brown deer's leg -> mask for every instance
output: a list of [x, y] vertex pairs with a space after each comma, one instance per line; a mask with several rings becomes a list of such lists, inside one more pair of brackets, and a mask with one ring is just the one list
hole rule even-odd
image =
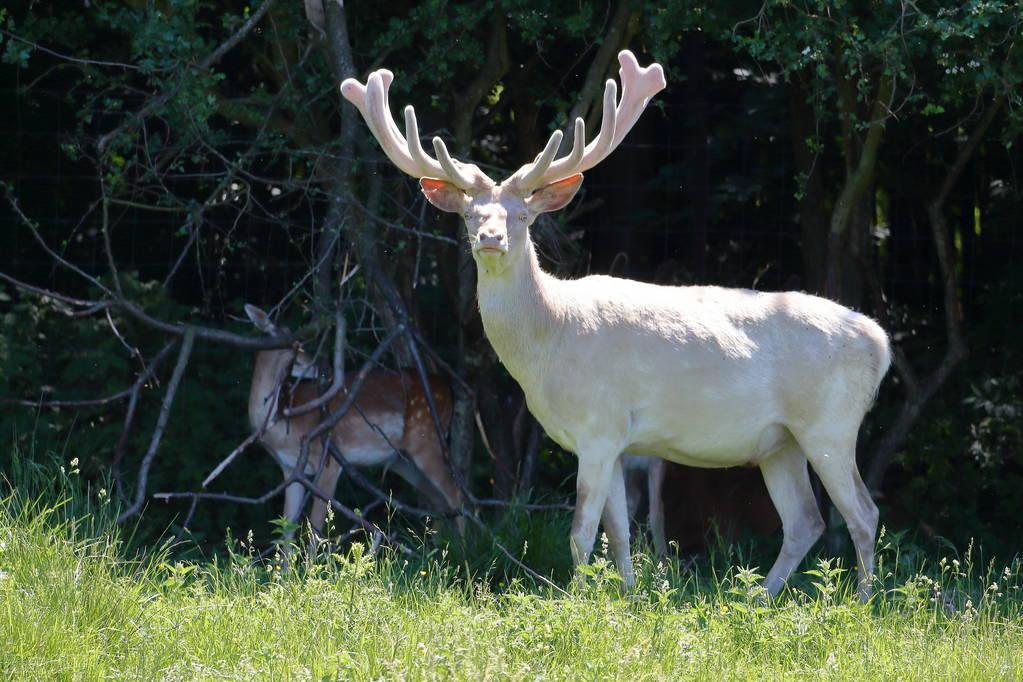
[[[328, 452], [327, 460], [322, 469], [314, 480], [314, 484], [317, 490], [328, 497], [333, 497], [336, 491], [337, 483], [342, 470], [340, 462]], [[310, 523], [314, 536], [322, 536], [325, 530], [324, 525], [330, 502], [314, 497], [310, 517]]]
[[[454, 478], [441, 449], [439, 442], [433, 437], [415, 451], [409, 451], [409, 456], [420, 474], [433, 497], [438, 492], [449, 511], [459, 511], [463, 506], [464, 500], [461, 490]], [[464, 534], [464, 518], [458, 515], [455, 519], [455, 525], [460, 535]], [[423, 490], [424, 486], [420, 484], [419, 488]]]

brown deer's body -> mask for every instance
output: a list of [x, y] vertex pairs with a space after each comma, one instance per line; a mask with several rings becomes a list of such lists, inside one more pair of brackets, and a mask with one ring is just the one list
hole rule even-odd
[[[330, 432], [330, 441], [349, 465], [361, 467], [379, 466], [393, 470], [433, 501], [455, 510], [462, 505], [462, 494], [447, 465], [425, 391], [417, 374], [377, 369], [371, 372], [363, 383], [352, 406]], [[284, 415], [284, 409], [298, 407], [316, 399], [322, 390], [315, 381], [294, 378], [294, 374], [304, 375], [311, 363], [302, 351], [285, 349], [259, 352], [256, 357], [248, 405], [250, 423], [253, 429], [262, 432], [259, 441], [272, 454], [287, 478], [298, 463], [302, 438], [319, 424], [322, 411], [318, 410], [289, 417]], [[340, 463], [314, 443], [304, 473], [313, 477], [317, 489], [328, 497], [333, 495], [341, 469]], [[428, 380], [444, 431], [450, 423], [452, 404], [450, 389], [441, 377], [432, 374]], [[296, 481], [286, 488], [284, 514], [293, 524], [299, 520], [304, 501], [304, 486]], [[315, 498], [309, 520], [314, 530], [321, 531], [328, 507], [323, 500]], [[270, 332], [272, 327], [262, 311], [247, 305], [246, 310], [260, 329]], [[321, 409], [326, 412], [335, 411], [348, 396], [344, 389]]]

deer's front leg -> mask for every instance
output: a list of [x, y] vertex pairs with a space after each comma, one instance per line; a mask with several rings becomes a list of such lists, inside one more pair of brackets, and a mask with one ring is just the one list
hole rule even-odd
[[[579, 454], [579, 466], [577, 478], [577, 496], [570, 541], [573, 560], [575, 567], [588, 563], [594, 542], [599, 521], [607, 499], [612, 477], [619, 454], [619, 450], [604, 449], [584, 451]], [[624, 480], [622, 480], [622, 491], [624, 494]]]
[[[339, 477], [342, 471], [341, 463], [330, 451], [325, 454], [327, 459], [323, 467], [314, 480], [314, 485], [318, 491], [329, 497], [334, 497]], [[330, 503], [315, 495], [310, 514], [310, 524], [312, 532], [311, 543], [311, 548], [314, 547], [318, 538], [322, 539], [326, 531], [325, 522]]]

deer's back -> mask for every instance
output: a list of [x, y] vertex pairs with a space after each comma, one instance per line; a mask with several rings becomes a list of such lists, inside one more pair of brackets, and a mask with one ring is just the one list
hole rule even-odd
[[[422, 435], [435, 435], [435, 427], [424, 389], [417, 373], [411, 370], [395, 371], [376, 369], [367, 377], [353, 405], [334, 429], [334, 436], [339, 448], [351, 463], [361, 465], [383, 464], [396, 455], [395, 450], [409, 451], [416, 448]], [[429, 381], [434, 400], [444, 430], [449, 426], [452, 404], [450, 389], [441, 376], [431, 374]], [[331, 402], [331, 409], [337, 409], [346, 398], [342, 393]], [[345, 384], [351, 385], [351, 376]]]
[[[427, 420], [433, 433], [433, 424], [425, 393], [417, 374], [411, 371], [397, 372], [381, 369], [371, 371], [361, 386], [354, 402], [332, 430], [332, 441], [350, 463], [362, 466], [384, 465], [397, 455], [397, 451], [407, 450], [414, 445], [410, 436], [421, 430]], [[322, 416], [319, 411], [288, 418], [283, 415], [283, 409], [304, 404], [318, 397], [324, 388], [313, 381], [300, 381], [283, 386], [278, 403], [277, 420], [261, 440], [285, 466], [294, 466], [298, 459], [302, 437], [318, 425]], [[441, 376], [430, 375], [431, 389], [445, 430], [450, 422], [451, 402], [450, 389]], [[347, 398], [347, 392], [343, 391], [329, 402], [325, 409], [327, 413], [337, 410]], [[318, 457], [311, 457], [306, 470], [313, 471], [318, 467]], [[354, 374], [346, 377], [346, 388], [351, 387]]]
[[886, 334], [869, 318], [827, 300], [799, 293], [769, 293], [713, 287], [664, 287], [608, 277], [591, 277], [560, 284], [557, 298], [564, 312], [560, 339], [550, 361], [558, 371], [541, 369], [523, 384], [531, 409], [553, 438], [574, 451], [587, 447], [580, 439], [625, 440], [626, 447], [696, 466], [730, 466], [747, 462], [757, 453], [769, 451], [785, 440], [787, 430], [825, 418], [838, 397], [849, 414], [864, 415], [889, 364]]

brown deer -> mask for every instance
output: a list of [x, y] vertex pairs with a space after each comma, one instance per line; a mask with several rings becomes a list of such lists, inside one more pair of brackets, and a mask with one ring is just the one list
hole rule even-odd
[[887, 334], [872, 319], [825, 299], [796, 292], [772, 293], [707, 286], [661, 286], [602, 275], [564, 281], [542, 271], [528, 228], [541, 213], [560, 210], [572, 200], [583, 180], [582, 173], [600, 163], [620, 144], [653, 96], [667, 85], [660, 64], [642, 68], [629, 50], [619, 53], [622, 96], [619, 102], [614, 79], [606, 82], [600, 133], [586, 145], [584, 120], [575, 120], [572, 150], [556, 160], [563, 134], [556, 130], [541, 153], [498, 185], [477, 166], [453, 160], [440, 137], [433, 138], [435, 159], [422, 149], [414, 109], [406, 106], [404, 136], [391, 116], [386, 95], [394, 75], [383, 69], [371, 73], [365, 85], [348, 78], [341, 86], [342, 95], [357, 107], [386, 154], [400, 170], [419, 179], [424, 196], [437, 208], [462, 215], [478, 273], [478, 300], [484, 329], [502, 363], [524, 391], [529, 409], [553, 440], [578, 455], [577, 498], [569, 545], [576, 564], [587, 563], [601, 519], [626, 586], [635, 583], [621, 453], [630, 451], [702, 468], [758, 465], [783, 524], [783, 548], [765, 580], [766, 590], [775, 595], [825, 529], [807, 474], [809, 461], [847, 524], [857, 553], [861, 597], [870, 593], [878, 510], [859, 474], [855, 457], [858, 430], [891, 363]]
[[[449, 469], [439, 442], [434, 421], [420, 380], [414, 372], [375, 369], [366, 378], [353, 405], [330, 432], [330, 442], [341, 453], [348, 464], [360, 467], [384, 467], [397, 473], [428, 498], [451, 510], [462, 508], [463, 496]], [[313, 360], [301, 349], [281, 349], [257, 352], [250, 391], [248, 410], [251, 427], [261, 434], [258, 440], [276, 460], [287, 479], [298, 462], [302, 437], [318, 425], [321, 413], [314, 411], [290, 417], [285, 416], [283, 409], [302, 405], [318, 398]], [[333, 496], [342, 469], [337, 459], [314, 444], [305, 469], [319, 491], [328, 496]], [[429, 382], [443, 427], [449, 427], [452, 408], [450, 388], [441, 377], [432, 375]], [[305, 487], [298, 481], [285, 488], [284, 517], [293, 524], [298, 522], [305, 502]], [[280, 333], [264, 311], [252, 305], [245, 305], [246, 314], [259, 330], [272, 335]], [[328, 505], [317, 497], [313, 503], [309, 520], [314, 532], [322, 532]], [[344, 390], [323, 407], [328, 411], [336, 409], [346, 396]], [[455, 523], [461, 531], [460, 517]]]

